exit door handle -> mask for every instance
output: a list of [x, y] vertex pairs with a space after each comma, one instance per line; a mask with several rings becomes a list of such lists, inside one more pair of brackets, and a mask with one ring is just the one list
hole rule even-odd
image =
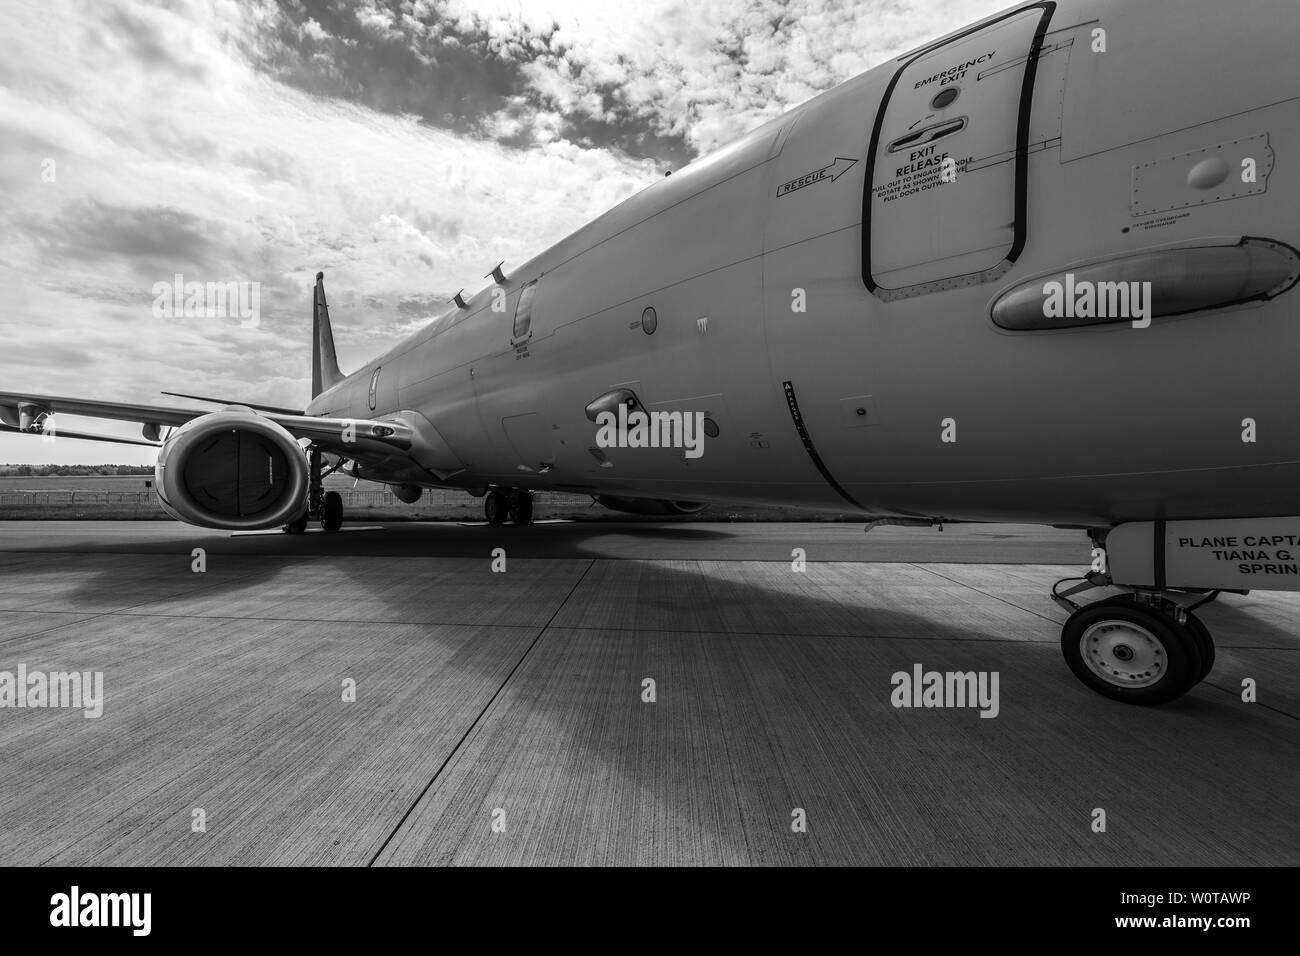
[[942, 138], [958, 133], [966, 127], [968, 118], [963, 116], [952, 120], [945, 120], [899, 138], [889, 145], [888, 152], [893, 153], [905, 149], [928, 144]]

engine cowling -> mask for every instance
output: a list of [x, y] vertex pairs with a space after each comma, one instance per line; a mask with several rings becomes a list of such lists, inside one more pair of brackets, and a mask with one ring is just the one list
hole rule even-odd
[[634, 514], [664, 516], [697, 514], [707, 507], [707, 503], [653, 499], [645, 499], [610, 496], [595, 496], [596, 502], [609, 509]]
[[292, 435], [282, 426], [247, 409], [233, 407], [194, 419], [175, 431], [162, 446], [155, 468], [155, 485], [162, 508], [176, 519], [198, 526], [226, 530], [258, 530], [284, 526], [305, 513], [309, 472], [306, 455]]

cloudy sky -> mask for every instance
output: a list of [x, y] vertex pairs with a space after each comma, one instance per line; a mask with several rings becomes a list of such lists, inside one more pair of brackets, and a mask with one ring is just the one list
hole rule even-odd
[[[1005, 0], [628, 0], [171, 0], [154, 4], [137, 0], [6, 0], [0, 33], [0, 389], [164, 404], [162, 388], [301, 408], [309, 394], [310, 283], [324, 269], [341, 364], [346, 372], [418, 328], [458, 289], [478, 290], [493, 263], [523, 261], [657, 178], [844, 80], [921, 43], [1009, 5]], [[261, 324], [243, 329], [238, 318], [155, 318], [153, 285], [181, 273], [187, 281], [259, 282]], [[0, 435], [0, 462], [150, 462], [149, 450]]]

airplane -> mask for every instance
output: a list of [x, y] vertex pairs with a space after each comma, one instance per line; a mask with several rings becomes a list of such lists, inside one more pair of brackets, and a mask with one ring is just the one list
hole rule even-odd
[[[456, 298], [421, 331], [347, 376], [338, 367], [322, 274], [313, 288], [312, 399], [301, 411], [233, 402], [218, 410], [167, 408], [0, 391], [0, 419], [8, 429], [40, 433], [55, 412], [141, 422], [146, 443], [159, 445], [155, 487], [166, 512], [193, 525], [219, 529], [340, 528], [342, 500], [320, 484], [335, 469], [392, 486], [405, 502], [436, 486], [482, 496], [489, 524], [530, 522], [533, 491], [575, 492], [629, 513], [687, 514], [710, 502], [780, 503], [882, 523], [1021, 522], [1081, 530], [1093, 541], [1093, 567], [1051, 593], [1071, 614], [1060, 635], [1067, 666], [1088, 688], [1123, 703], [1160, 704], [1179, 698], [1211, 671], [1215, 644], [1194, 610], [1225, 591], [1300, 590], [1300, 330], [1293, 291], [1300, 277], [1300, 26], [1292, 0], [1046, 0], [1021, 4], [875, 67], [648, 187], [525, 263], [493, 269], [483, 290]], [[1123, 593], [1082, 605], [1074, 596], [1109, 585]]]

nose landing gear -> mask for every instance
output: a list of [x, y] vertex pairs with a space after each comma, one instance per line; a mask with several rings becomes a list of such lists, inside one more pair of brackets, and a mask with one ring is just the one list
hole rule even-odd
[[[1053, 590], [1053, 599], [1072, 612], [1062, 629], [1060, 648], [1068, 666], [1080, 681], [1098, 693], [1115, 700], [1140, 705], [1162, 704], [1179, 698], [1208, 675], [1215, 660], [1214, 644], [1207, 628], [1192, 611], [1218, 594], [1212, 591], [1208, 596], [1169, 591], [1141, 590], [1080, 606], [1068, 597], [1086, 589], [1110, 584], [1104, 576], [1095, 574], [1063, 593]], [[1199, 597], [1193, 604], [1182, 604], [1176, 598]]]

